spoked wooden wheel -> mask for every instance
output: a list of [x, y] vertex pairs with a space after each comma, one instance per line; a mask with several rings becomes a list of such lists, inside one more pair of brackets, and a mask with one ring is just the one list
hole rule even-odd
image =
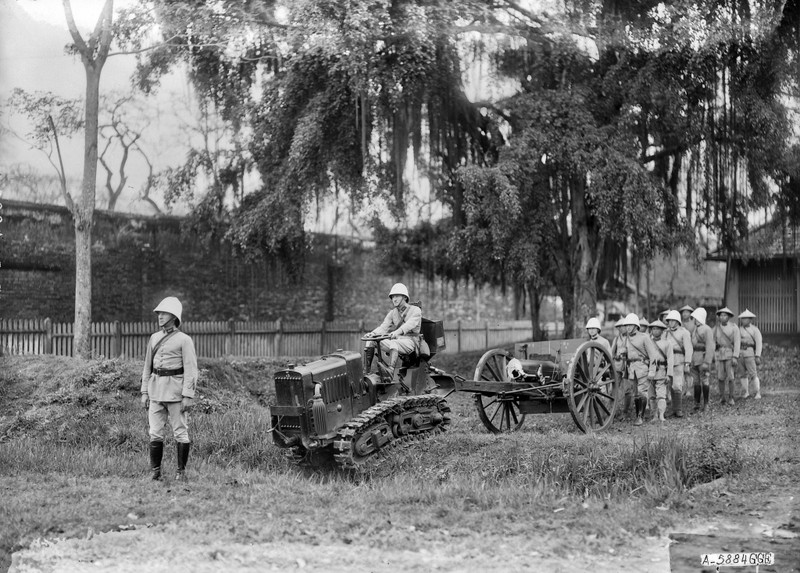
[[610, 354], [600, 343], [588, 341], [578, 348], [569, 365], [565, 382], [565, 390], [571, 415], [578, 426], [583, 432], [589, 433], [603, 430], [610, 426], [613, 421], [616, 404], [617, 384]]
[[[499, 394], [485, 395], [475, 393], [474, 399], [480, 420], [489, 431], [496, 434], [515, 431], [521, 427], [525, 418], [525, 414], [520, 413], [517, 396], [503, 396]], [[474, 376], [474, 380], [489, 382], [509, 382], [506, 370], [508, 359], [507, 352], [499, 348], [489, 351], [482, 356], [477, 365]]]

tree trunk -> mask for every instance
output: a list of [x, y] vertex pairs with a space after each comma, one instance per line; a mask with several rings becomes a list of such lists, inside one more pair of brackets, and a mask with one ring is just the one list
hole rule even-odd
[[71, 35], [80, 54], [86, 76], [86, 91], [84, 163], [81, 198], [74, 205], [73, 215], [75, 228], [76, 250], [75, 312], [74, 325], [73, 355], [89, 359], [92, 353], [91, 334], [92, 304], [92, 289], [91, 254], [93, 219], [95, 206], [98, 151], [99, 85], [103, 66], [107, 57], [112, 37], [113, 0], [106, 0], [95, 30], [87, 44], [78, 31], [72, 13], [70, 0], [63, 0], [65, 14]]
[[531, 322], [532, 328], [532, 337], [534, 341], [543, 340], [547, 338], [541, 327], [540, 316], [542, 297], [538, 289], [532, 281], [528, 285], [528, 290]]
[[575, 273], [573, 278], [574, 306], [575, 313], [572, 318], [575, 332], [581, 332], [587, 320], [597, 315], [597, 273], [596, 254], [597, 239], [594, 231], [590, 227], [589, 215], [586, 209], [585, 198], [585, 183], [577, 178], [573, 184], [572, 204], [573, 244], [573, 260], [575, 264]]

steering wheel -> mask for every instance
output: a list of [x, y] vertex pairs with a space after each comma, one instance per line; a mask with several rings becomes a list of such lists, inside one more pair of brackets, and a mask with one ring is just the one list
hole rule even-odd
[[381, 335], [376, 335], [371, 337], [367, 335], [362, 336], [361, 339], [363, 341], [374, 341], [376, 342], [389, 339], [392, 337], [388, 334], [383, 334]]

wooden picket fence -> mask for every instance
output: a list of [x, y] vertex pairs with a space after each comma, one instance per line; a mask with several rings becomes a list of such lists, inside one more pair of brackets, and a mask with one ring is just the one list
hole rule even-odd
[[[180, 329], [192, 336], [198, 356], [212, 358], [224, 356], [250, 357], [313, 356], [325, 354], [340, 349], [358, 350], [364, 346], [359, 337], [376, 325], [350, 321], [319, 322], [241, 321], [184, 322]], [[0, 319], [0, 352], [13, 355], [43, 354], [65, 356], [73, 356], [73, 323], [57, 323], [47, 319]], [[530, 321], [489, 321], [475, 322], [457, 321], [445, 324], [446, 352], [461, 352], [483, 350], [531, 339], [532, 334]], [[92, 323], [92, 347], [94, 356], [110, 358], [144, 358], [149, 337], [158, 328], [155, 322], [117, 322]]]

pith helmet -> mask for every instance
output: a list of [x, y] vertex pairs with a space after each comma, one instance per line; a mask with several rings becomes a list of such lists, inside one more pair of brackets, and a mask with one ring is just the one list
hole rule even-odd
[[659, 318], [663, 320], [663, 317], [669, 313], [670, 311], [670, 309], [665, 309], [659, 313]]
[[691, 317], [696, 319], [699, 322], [704, 325], [706, 324], [707, 312], [704, 308], [697, 308], [691, 313]]
[[731, 318], [735, 316], [733, 312], [727, 307], [723, 307], [725, 308], [719, 309], [716, 313], [716, 315], [719, 315], [723, 313], [727, 313]]
[[645, 328], [649, 327], [649, 321], [645, 318], [647, 317], [642, 316], [640, 319], [639, 324], [641, 328]]
[[621, 318], [615, 322], [614, 325], [615, 328], [623, 326], [623, 322], [624, 318]]
[[600, 330], [601, 326], [599, 320], [595, 317], [593, 317], [588, 320], [586, 325], [585, 327], [586, 329], [590, 329], [592, 328]]
[[634, 313], [630, 313], [621, 321], [620, 326], [635, 326], [640, 327], [640, 322], [638, 316]]
[[687, 305], [689, 304], [685, 305], [679, 309], [679, 312], [689, 311], [690, 313], [694, 311], [695, 309], [689, 305]]
[[656, 328], [665, 329], [667, 328], [665, 324], [660, 320], [656, 320], [651, 323], [648, 325], [652, 328]]
[[153, 312], [165, 312], [173, 315], [176, 319], [176, 326], [179, 326], [181, 322], [182, 308], [181, 302], [175, 297], [165, 297], [154, 310]]
[[745, 309], [739, 316], [738, 318], [749, 318], [753, 319], [756, 318], [756, 315], [747, 309]]
[[406, 300], [410, 300], [410, 298], [407, 287], [401, 283], [395, 283], [389, 293], [389, 298], [395, 295], [402, 295], [406, 297]]
[[676, 310], [670, 310], [667, 314], [665, 318], [665, 321], [673, 320], [678, 322], [680, 323], [681, 322], [681, 318], [680, 313]]

